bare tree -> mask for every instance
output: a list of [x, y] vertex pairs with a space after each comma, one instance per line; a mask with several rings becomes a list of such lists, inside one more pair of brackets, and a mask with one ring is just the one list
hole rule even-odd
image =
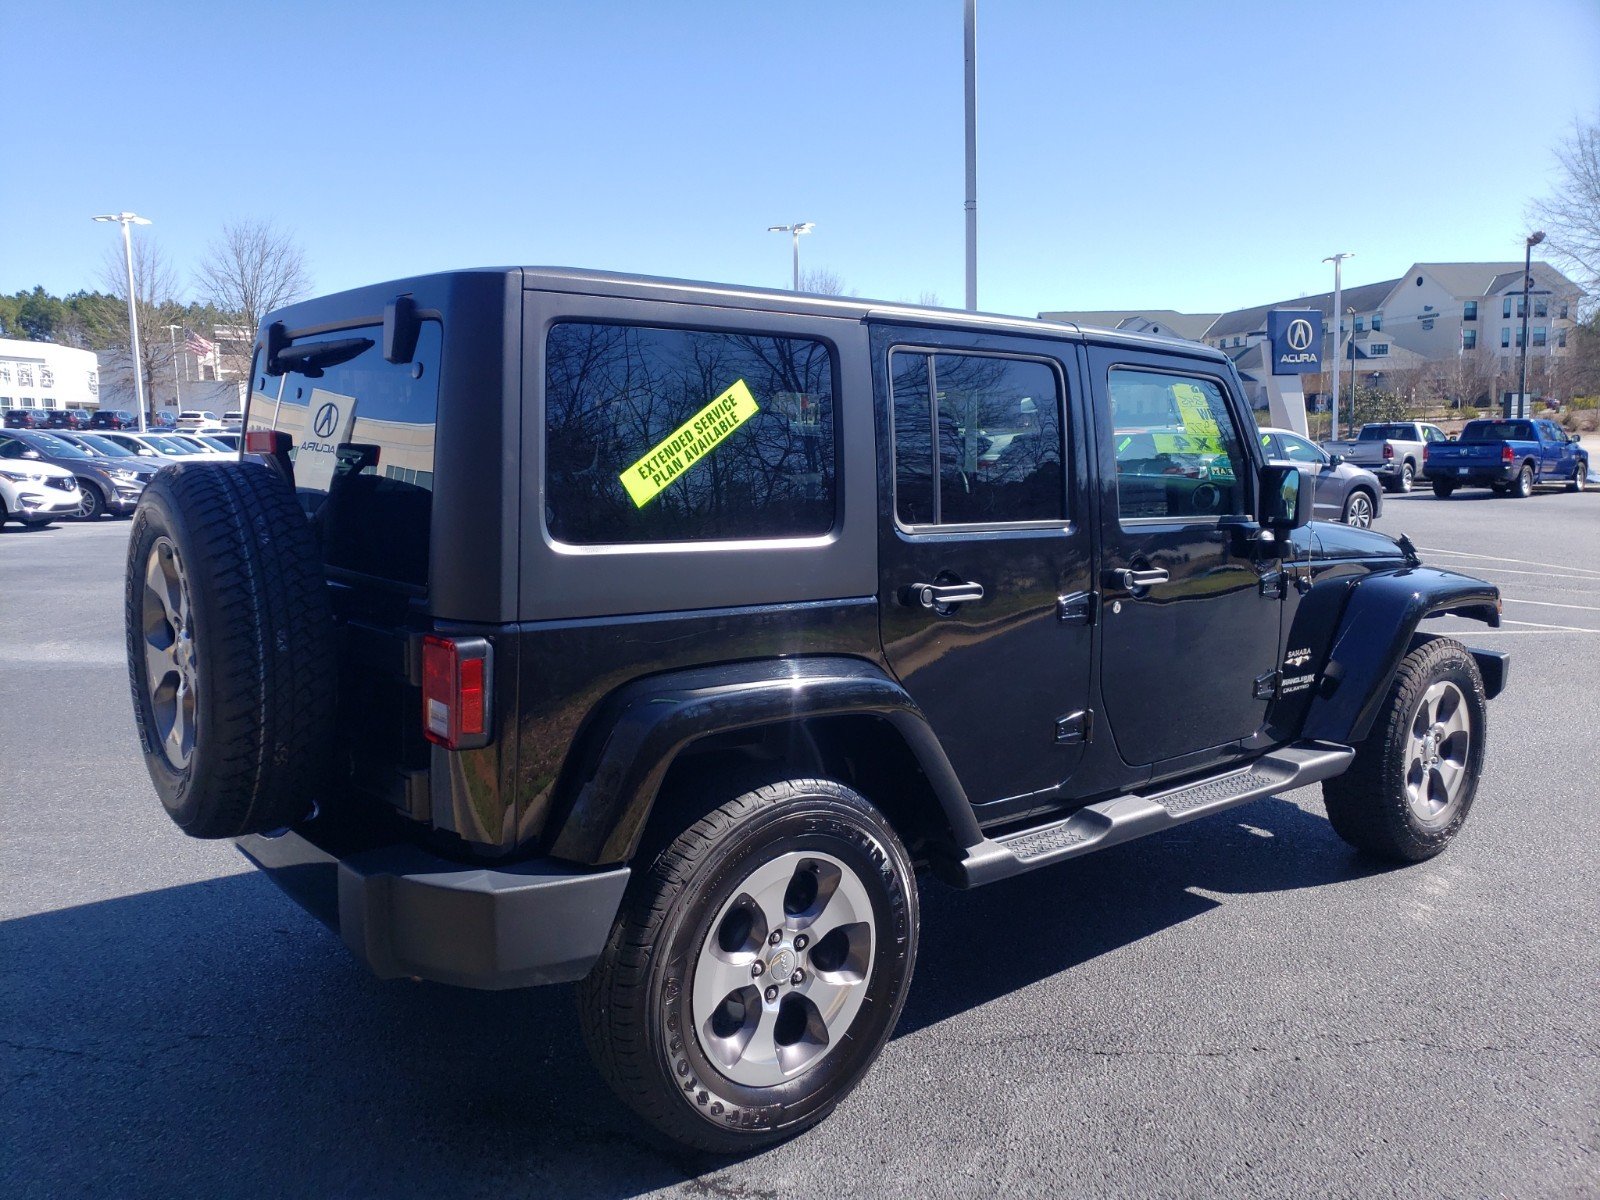
[[[136, 310], [139, 331], [140, 352], [137, 367], [142, 377], [148, 412], [154, 414], [156, 381], [170, 377], [174, 353], [166, 325], [182, 323], [184, 308], [176, 299], [177, 275], [156, 239], [143, 235], [132, 242]], [[120, 244], [106, 251], [101, 273], [106, 290], [120, 302], [116, 307], [98, 305], [86, 311], [82, 336], [101, 357], [101, 382], [134, 393], [130, 334], [127, 318], [127, 269]]]
[[800, 278], [800, 292], [833, 296], [847, 295], [844, 284], [839, 274], [825, 268], [813, 268], [802, 271]]
[[[221, 236], [209, 245], [194, 276], [201, 297], [234, 320], [244, 336], [231, 338], [218, 334], [219, 353], [230, 359], [246, 358], [262, 318], [273, 310], [303, 297], [311, 286], [302, 248], [286, 233], [268, 221], [246, 219], [225, 226]], [[236, 373], [244, 369], [238, 361], [229, 363]]]
[[1592, 312], [1600, 286], [1600, 115], [1591, 123], [1576, 123], [1571, 137], [1560, 145], [1555, 152], [1560, 174], [1555, 194], [1532, 203], [1528, 214], [1547, 231], [1551, 251], [1573, 269], [1590, 294], [1588, 305]]

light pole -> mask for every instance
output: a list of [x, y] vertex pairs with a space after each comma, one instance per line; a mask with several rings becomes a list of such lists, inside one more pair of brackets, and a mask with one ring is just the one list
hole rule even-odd
[[1356, 391], [1357, 382], [1356, 359], [1356, 347], [1353, 321], [1355, 310], [1352, 306], [1346, 311], [1350, 320], [1351, 332], [1349, 344], [1350, 352], [1350, 363], [1351, 385], [1349, 415], [1351, 425], [1355, 425]]
[[121, 224], [125, 251], [128, 285], [128, 302], [132, 364], [135, 386], [138, 426], [139, 432], [145, 432], [147, 427], [136, 306], [136, 296], [129, 224], [150, 225], [151, 221], [131, 212], [124, 211], [117, 214], [100, 215], [92, 218], [96, 222]]
[[1332, 262], [1335, 268], [1335, 284], [1332, 311], [1335, 327], [1334, 334], [1335, 352], [1333, 356], [1331, 394], [1331, 440], [1337, 440], [1339, 436], [1338, 401], [1340, 382], [1340, 362], [1342, 347], [1339, 328], [1342, 299], [1342, 261], [1354, 255], [1349, 252], [1341, 252], [1323, 259], [1323, 263]]
[[964, 0], [965, 161], [965, 308], [970, 311], [977, 310], [977, 176], [976, 153], [976, 16], [977, 0]]
[[815, 226], [813, 222], [801, 222], [788, 225], [779, 225], [768, 227], [768, 232], [787, 233], [791, 234], [793, 239], [793, 291], [800, 291], [799, 240], [801, 235], [811, 232]]
[[178, 366], [175, 344], [175, 330], [181, 326], [174, 324], [169, 324], [165, 326], [169, 331], [169, 345], [171, 349], [171, 357], [174, 376], [175, 394], [175, 407], [182, 410], [181, 394], [181, 386], [179, 381]]
[[[1519, 378], [1519, 407], [1523, 410], [1521, 415], [1529, 415], [1527, 403], [1527, 361], [1529, 334], [1529, 318], [1531, 282], [1531, 250], [1545, 239], [1544, 231], [1537, 231], [1527, 237], [1525, 243], [1525, 269], [1523, 283]], [[1509, 419], [1512, 415], [1509, 400], [1504, 407], [1503, 416]]]

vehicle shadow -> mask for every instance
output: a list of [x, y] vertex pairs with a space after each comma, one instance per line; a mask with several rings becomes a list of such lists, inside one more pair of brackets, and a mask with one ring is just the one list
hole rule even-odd
[[[568, 987], [492, 993], [372, 979], [326, 931], [253, 872], [0, 922], [0, 1143], [13, 1147], [6, 1196], [139, 1195], [518, 1194], [624, 1197], [706, 1175], [728, 1165], [659, 1150], [590, 1068]], [[1276, 799], [1061, 867], [964, 895], [926, 884], [921, 959], [899, 1034], [911, 1032], [1199, 915], [1220, 903], [1191, 889], [1227, 894], [1313, 887], [1359, 876], [1364, 870], [1319, 818]]]

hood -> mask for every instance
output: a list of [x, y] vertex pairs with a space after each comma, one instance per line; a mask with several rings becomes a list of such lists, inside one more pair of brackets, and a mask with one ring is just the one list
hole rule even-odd
[[1403, 564], [1408, 560], [1407, 551], [1400, 543], [1386, 535], [1369, 529], [1356, 528], [1336, 522], [1315, 521], [1312, 526], [1315, 536], [1312, 555], [1314, 559], [1331, 560], [1381, 560]]
[[73, 475], [72, 471], [44, 459], [21, 458], [2, 458], [0, 462], [0, 469], [12, 474], [19, 474], [41, 480], [47, 478]]

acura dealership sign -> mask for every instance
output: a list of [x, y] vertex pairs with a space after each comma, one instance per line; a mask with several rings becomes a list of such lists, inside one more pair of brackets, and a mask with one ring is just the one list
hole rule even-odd
[[1322, 313], [1316, 310], [1272, 310], [1268, 315], [1268, 333], [1271, 344], [1272, 370], [1273, 375], [1301, 374], [1321, 371]]

